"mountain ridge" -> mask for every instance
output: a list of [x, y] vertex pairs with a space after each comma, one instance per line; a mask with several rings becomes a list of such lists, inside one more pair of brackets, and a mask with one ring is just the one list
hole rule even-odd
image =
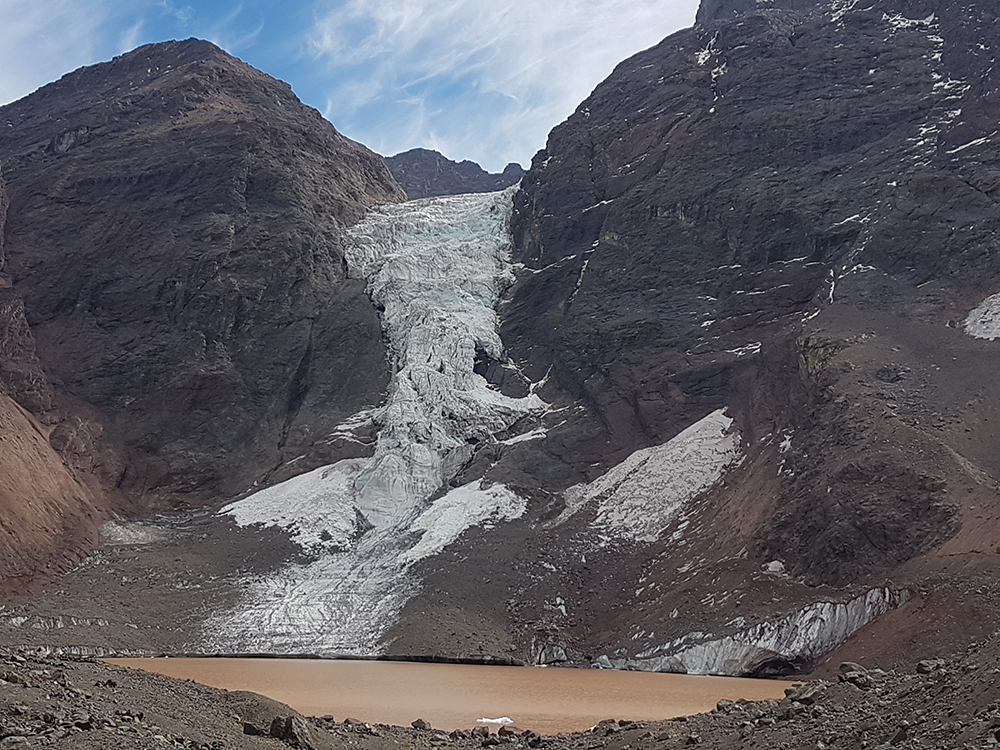
[[490, 192], [504, 189], [518, 182], [525, 173], [519, 164], [509, 163], [502, 173], [489, 174], [477, 164], [467, 159], [456, 163], [435, 150], [416, 148], [386, 158], [386, 164], [410, 199], [467, 193]]

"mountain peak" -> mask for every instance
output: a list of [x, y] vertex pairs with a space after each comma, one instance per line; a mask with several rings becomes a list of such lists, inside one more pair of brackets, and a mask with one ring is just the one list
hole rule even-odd
[[468, 160], [454, 162], [435, 150], [416, 148], [387, 158], [386, 162], [394, 177], [411, 199], [442, 195], [489, 192], [503, 189], [519, 181], [524, 174], [524, 170], [519, 164], [511, 163], [499, 174], [488, 173], [475, 162]]

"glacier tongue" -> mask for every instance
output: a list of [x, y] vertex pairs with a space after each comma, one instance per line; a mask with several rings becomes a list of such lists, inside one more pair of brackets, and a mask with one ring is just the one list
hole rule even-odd
[[438, 552], [470, 525], [519, 517], [526, 507], [510, 490], [473, 483], [451, 491], [431, 505], [428, 500], [470, 459], [474, 443], [491, 440], [526, 415], [543, 411], [546, 405], [534, 394], [516, 400], [494, 390], [473, 370], [478, 349], [499, 360], [503, 357], [495, 305], [511, 279], [509, 225], [514, 188], [497, 193], [441, 197], [380, 207], [348, 233], [345, 255], [351, 276], [366, 279], [371, 300], [379, 307], [395, 371], [384, 406], [373, 416], [379, 431], [372, 458], [344, 460], [258, 492], [223, 509], [240, 525], [261, 524], [285, 528], [299, 544], [317, 556], [310, 563], [288, 564], [274, 574], [254, 581], [238, 607], [209, 621], [200, 648], [216, 652], [261, 651], [376, 654], [380, 639], [417, 586], [406, 570], [417, 560]]
[[[514, 188], [499, 193], [455, 196], [380, 207], [351, 231], [346, 255], [352, 276], [367, 279], [370, 298], [383, 310], [383, 324], [396, 365], [373, 459], [357, 482], [366, 510], [389, 521], [442, 486], [471, 455], [470, 441], [486, 441], [530, 412], [543, 410], [545, 404], [535, 395], [513, 400], [489, 388], [485, 380], [473, 372], [477, 348], [498, 360], [503, 355], [495, 306], [503, 289], [513, 281], [508, 225]], [[381, 519], [368, 516], [377, 527]]]

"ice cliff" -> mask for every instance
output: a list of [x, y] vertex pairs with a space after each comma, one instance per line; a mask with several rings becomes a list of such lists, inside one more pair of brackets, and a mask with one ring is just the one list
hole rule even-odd
[[846, 602], [817, 602], [783, 618], [742, 627], [731, 635], [717, 636], [706, 633], [691, 633], [675, 641], [639, 654], [633, 658], [600, 658], [596, 666], [652, 671], [683, 672], [701, 675], [740, 675], [750, 673], [763, 664], [776, 661], [809, 663], [838, 645], [880, 615], [906, 603], [910, 597], [910, 593], [885, 587], [871, 590]]

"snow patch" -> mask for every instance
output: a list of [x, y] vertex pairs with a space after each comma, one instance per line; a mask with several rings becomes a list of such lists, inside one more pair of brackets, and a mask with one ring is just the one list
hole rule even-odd
[[989, 297], [970, 313], [965, 322], [965, 331], [970, 336], [983, 339], [994, 340], [1000, 337], [1000, 293]]
[[559, 522], [590, 502], [597, 501], [599, 506], [594, 526], [605, 533], [646, 541], [655, 541], [676, 518], [688, 503], [719, 480], [726, 469], [740, 458], [739, 438], [731, 429], [734, 421], [718, 409], [662, 445], [639, 450], [594, 482], [571, 487], [564, 492], [568, 508]]
[[859, 0], [834, 0], [831, 3], [831, 22], [836, 23], [840, 22], [844, 16], [854, 9]]
[[348, 459], [333, 465], [319, 468], [258, 492], [244, 499], [225, 506], [220, 512], [231, 516], [240, 527], [259, 525], [284, 529], [299, 546], [311, 552], [348, 550], [368, 525], [355, 501], [354, 483], [364, 467], [365, 459]]
[[946, 151], [947, 155], [953, 155], [970, 148], [972, 148], [989, 143], [1000, 131], [995, 131], [988, 136], [976, 139], [960, 146]]
[[883, 21], [887, 23], [894, 30], [903, 30], [919, 28], [932, 28], [935, 24], [936, 17], [934, 13], [923, 19], [911, 19], [906, 17], [901, 14], [891, 14], [883, 13]]
[[739, 358], [745, 356], [750, 356], [759, 354], [762, 348], [762, 342], [754, 342], [744, 346], [730, 350], [726, 350], [726, 353], [732, 354]]
[[120, 546], [143, 545], [162, 541], [167, 538], [167, 533], [164, 529], [138, 522], [127, 521], [122, 519], [113, 519], [104, 523], [101, 528], [101, 537], [102, 543], [111, 546]]

